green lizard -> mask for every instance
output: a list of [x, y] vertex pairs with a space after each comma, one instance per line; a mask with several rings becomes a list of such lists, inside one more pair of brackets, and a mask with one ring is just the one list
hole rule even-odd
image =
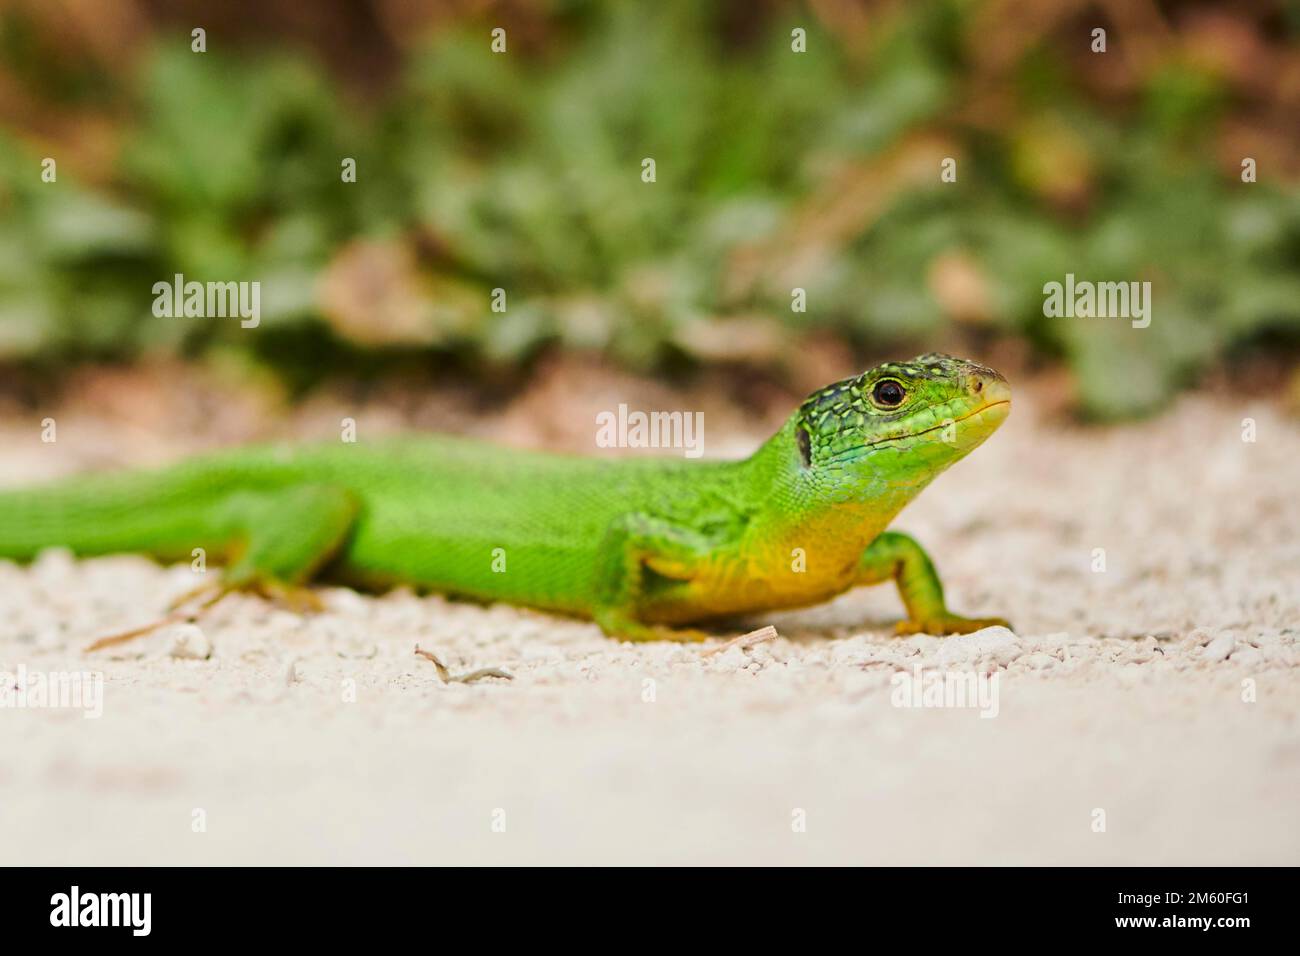
[[322, 578], [374, 589], [404, 584], [476, 600], [503, 601], [594, 619], [609, 635], [630, 639], [699, 639], [704, 634], [674, 627], [821, 602], [854, 586], [895, 581], [908, 614], [899, 632], [962, 633], [1005, 621], [959, 617], [947, 609], [939, 579], [925, 551], [909, 536], [885, 530], [897, 513], [937, 475], [984, 441], [1008, 415], [1011, 391], [1001, 374], [977, 364], [932, 353], [910, 362], [889, 363], [813, 392], [770, 439], [745, 460], [599, 459], [514, 450], [450, 436], [406, 437], [370, 444], [248, 448], [197, 458], [161, 470], [78, 477], [44, 488], [0, 491], [0, 557], [29, 561], [43, 548], [63, 545], [79, 555], [140, 551], [161, 560], [189, 560], [196, 547], [225, 563], [219, 590], [287, 591]]

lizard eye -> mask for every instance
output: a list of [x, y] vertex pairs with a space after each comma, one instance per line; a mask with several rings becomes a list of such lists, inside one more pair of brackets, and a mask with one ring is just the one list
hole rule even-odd
[[898, 381], [886, 379], [876, 383], [872, 393], [872, 399], [877, 405], [886, 408], [894, 408], [901, 404], [907, 394], [904, 388]]

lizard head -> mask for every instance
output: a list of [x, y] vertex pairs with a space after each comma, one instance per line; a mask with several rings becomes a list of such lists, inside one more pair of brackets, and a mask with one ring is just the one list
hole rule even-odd
[[910, 361], [885, 363], [854, 377], [826, 386], [809, 396], [788, 423], [799, 463], [801, 483], [818, 495], [842, 501], [879, 497], [890, 490], [915, 493], [937, 474], [978, 446], [1004, 421], [1010, 410], [1010, 388], [1004, 376], [976, 363], [932, 352]]

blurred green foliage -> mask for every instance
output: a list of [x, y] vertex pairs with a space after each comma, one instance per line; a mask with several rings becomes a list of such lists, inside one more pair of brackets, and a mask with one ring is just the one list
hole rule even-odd
[[[1169, 58], [1145, 80], [1140, 101], [1124, 110], [1100, 108], [1043, 41], [1029, 44], [1005, 82], [1015, 107], [980, 123], [961, 110], [973, 82], [968, 47], [978, 5], [954, 2], [903, 5], [871, 22], [879, 33], [861, 53], [797, 10], [769, 15], [757, 37], [729, 38], [709, 3], [575, 4], [544, 48], [490, 52], [487, 25], [441, 30], [417, 47], [380, 101], [361, 104], [309, 57], [159, 44], [127, 82], [128, 110], [114, 167], [94, 188], [76, 180], [77, 162], [61, 156], [57, 184], [40, 181], [41, 151], [12, 131], [0, 131], [0, 358], [130, 356], [156, 350], [198, 351], [217, 342], [270, 362], [317, 361], [322, 349], [443, 352], [510, 366], [547, 345], [603, 349], [643, 369], [671, 359], [728, 357], [697, 349], [701, 324], [730, 318], [775, 326], [783, 336], [827, 328], [875, 351], [947, 344], [960, 335], [1016, 335], [1075, 369], [1082, 409], [1098, 418], [1134, 415], [1155, 407], [1207, 363], [1267, 334], [1300, 341], [1300, 197], [1265, 174], [1248, 186], [1215, 166], [1209, 130], [1230, 104], [1222, 77], [1191, 59]], [[260, 280], [263, 326], [253, 333], [230, 321], [154, 318], [151, 285], [180, 272], [189, 280]], [[1044, 318], [1043, 285], [1068, 273], [1098, 281], [1153, 281], [1152, 325], [1134, 330], [1126, 320]], [[958, 156], [958, 182], [940, 183], [938, 161]], [[807, 54], [790, 51], [793, 27], [807, 29]], [[807, 289], [807, 313], [791, 311], [792, 287]], [[357, 182], [341, 182], [342, 158], [357, 159]], [[509, 296], [505, 313], [491, 311], [493, 288]], [[655, 159], [656, 182], [641, 181], [643, 158]], [[11, 64], [28, 60], [9, 42], [0, 51]]]

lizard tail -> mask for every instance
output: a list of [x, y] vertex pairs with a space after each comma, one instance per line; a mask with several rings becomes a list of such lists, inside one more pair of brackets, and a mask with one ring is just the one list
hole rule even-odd
[[183, 531], [184, 508], [177, 499], [178, 488], [169, 485], [165, 474], [137, 472], [102, 476], [81, 476], [44, 487], [0, 490], [0, 558], [29, 562], [43, 549], [64, 546], [80, 556], [135, 551], [164, 556], [158, 544], [185, 537], [171, 532]]

